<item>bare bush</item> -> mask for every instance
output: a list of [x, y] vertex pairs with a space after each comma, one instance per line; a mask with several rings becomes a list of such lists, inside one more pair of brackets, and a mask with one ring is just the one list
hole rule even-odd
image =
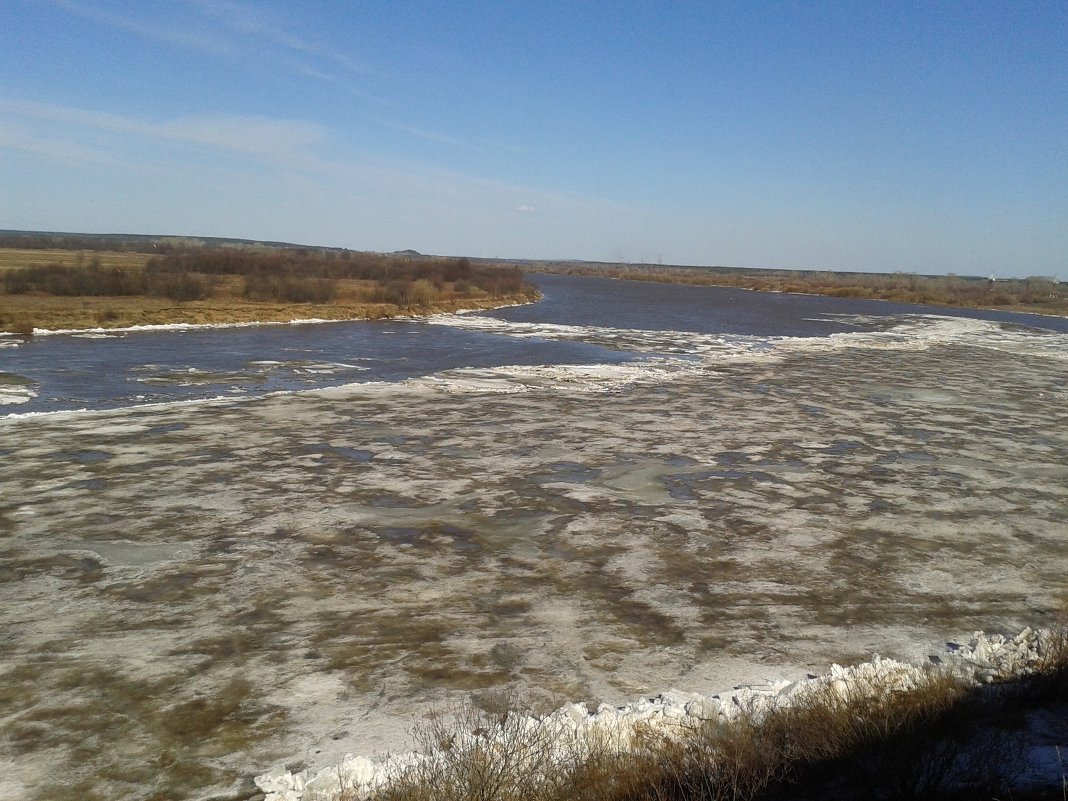
[[429, 758], [416, 764], [385, 792], [377, 797], [382, 801], [528, 801], [537, 801], [550, 797], [566, 774], [562, 769], [560, 732], [537, 723], [526, 704], [513, 703], [501, 712], [483, 710], [468, 702], [458, 705], [445, 714], [433, 713], [425, 725], [416, 730], [415, 737], [420, 751]]
[[146, 282], [146, 294], [153, 296], [164, 297], [180, 302], [186, 301], [203, 300], [212, 295], [213, 283], [204, 276], [190, 273], [179, 273], [165, 274], [148, 274]]
[[750, 801], [776, 798], [911, 798], [971, 795], [989, 797], [1010, 789], [1023, 761], [1019, 739], [1001, 723], [1006, 716], [1006, 696], [993, 687], [974, 687], [947, 672], [931, 670], [924, 673], [886, 674], [815, 683], [795, 694], [788, 705], [758, 704], [729, 716], [681, 725], [641, 724], [630, 730], [537, 723], [521, 705], [487, 712], [465, 703], [446, 715], [434, 715], [416, 734], [422, 757], [395, 782], [372, 797], [377, 801], [680, 801]]
[[290, 276], [279, 276], [261, 273], [254, 273], [245, 276], [244, 296], [250, 300], [301, 303], [327, 303], [336, 297], [336, 288], [333, 282], [327, 279]]
[[31, 266], [3, 272], [3, 285], [6, 292], [13, 294], [21, 294], [29, 292], [40, 292], [60, 296], [130, 296], [143, 294], [145, 290], [144, 274], [139, 269], [120, 267], [101, 267], [94, 263], [69, 266], [57, 264]]
[[142, 265], [102, 266], [96, 255], [88, 263], [80, 252], [75, 264], [37, 264], [4, 271], [0, 277], [0, 288], [10, 294], [40, 293], [61, 296], [149, 296], [169, 298], [178, 302], [204, 300], [212, 296], [223, 275], [243, 278], [243, 296], [251, 301], [285, 303], [328, 303], [338, 298], [340, 282], [345, 282], [345, 297], [415, 309], [430, 308], [443, 299], [454, 299], [460, 296], [536, 296], [534, 289], [523, 283], [521, 271], [511, 266], [474, 265], [469, 259], [411, 258], [405, 256], [329, 251], [306, 248], [213, 248], [185, 247], [150, 258]]
[[412, 307], [423, 308], [430, 306], [439, 296], [439, 292], [429, 280], [425, 279], [418, 279], [412, 283], [408, 291], [408, 302]]

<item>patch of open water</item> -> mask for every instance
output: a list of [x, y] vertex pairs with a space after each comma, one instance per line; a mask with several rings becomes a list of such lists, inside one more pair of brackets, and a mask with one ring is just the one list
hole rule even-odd
[[[694, 287], [571, 276], [539, 275], [533, 278], [545, 297], [538, 303], [478, 314], [437, 318], [432, 328], [426, 320], [371, 321], [138, 331], [91, 338], [72, 334], [44, 336], [27, 341], [5, 338], [13, 346], [0, 352], [0, 410], [22, 413], [111, 408], [214, 397], [237, 398], [352, 383], [393, 382], [459, 368], [487, 368], [511, 365], [615, 364], [639, 358], [646, 352], [676, 356], [695, 352], [690, 333], [716, 338], [719, 343], [741, 343], [750, 353], [769, 350], [775, 337], [818, 337], [894, 326], [892, 315], [932, 314], [932, 307], [710, 287]], [[1022, 336], [1043, 329], [1068, 332], [1068, 320], [1007, 313], [939, 308], [937, 314], [998, 322]], [[669, 332], [677, 335], [642, 347], [640, 332]], [[588, 333], [561, 336], [554, 326], [564, 326]]]

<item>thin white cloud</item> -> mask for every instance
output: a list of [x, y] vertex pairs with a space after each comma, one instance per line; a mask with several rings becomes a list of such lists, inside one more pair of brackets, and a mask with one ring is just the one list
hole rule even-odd
[[495, 150], [503, 151], [517, 155], [529, 155], [529, 150], [493, 140], [466, 140], [446, 134], [386, 119], [378, 118], [373, 121], [379, 124], [419, 138], [469, 150], [484, 152]]
[[477, 149], [476, 145], [451, 136], [430, 131], [404, 124], [382, 119], [377, 119], [375, 121], [382, 125], [408, 134], [423, 139], [466, 149]]
[[151, 121], [87, 109], [19, 100], [0, 99], [0, 113], [11, 117], [57, 124], [64, 127], [68, 136], [76, 140], [80, 130], [90, 129], [166, 142], [198, 146], [273, 159], [310, 155], [312, 147], [321, 143], [327, 138], [325, 129], [313, 123], [237, 115], [188, 115], [161, 122]]
[[62, 139], [42, 136], [13, 123], [0, 121], [0, 150], [19, 152], [46, 158], [47, 160], [81, 164], [103, 165], [116, 166], [119, 162], [104, 152]]
[[233, 49], [225, 43], [214, 37], [207, 36], [187, 28], [166, 27], [123, 16], [72, 0], [49, 0], [53, 5], [77, 16], [129, 32], [146, 39], [194, 50], [224, 55], [233, 55]]
[[524, 213], [534, 213], [538, 211], [536, 207], [528, 205], [520, 205], [515, 208], [515, 212]]
[[514, 155], [527, 156], [532, 152], [530, 148], [498, 140], [487, 140], [486, 143], [487, 146], [496, 150], [503, 151]]
[[[351, 75], [366, 75], [373, 72], [342, 51], [291, 33], [281, 21], [271, 19], [267, 9], [245, 5], [227, 0], [186, 0], [185, 5], [195, 10], [195, 16], [169, 24], [112, 12], [82, 0], [47, 0], [54, 6], [77, 16], [130, 33], [145, 39], [200, 52], [206, 52], [231, 58], [269, 55], [275, 62], [296, 73], [323, 82], [338, 83], [340, 79], [330, 71], [340, 69]], [[361, 91], [354, 89], [356, 96], [367, 96]], [[160, 4], [156, 9], [169, 7]]]
[[270, 21], [270, 11], [259, 6], [254, 7], [229, 0], [187, 0], [193, 5], [212, 17], [220, 21], [235, 32], [251, 35], [297, 53], [322, 59], [355, 74], [364, 74], [370, 71], [346, 53], [321, 43], [311, 41], [290, 32], [281, 23]]
[[150, 131], [175, 140], [205, 145], [236, 152], [267, 156], [283, 154], [303, 154], [326, 139], [326, 130], [317, 124], [300, 121], [229, 115], [197, 115], [182, 117], [153, 127]]
[[336, 84], [339, 80], [336, 76], [323, 71], [319, 70], [304, 63], [296, 62], [292, 62], [292, 69], [301, 74], [319, 81], [327, 83]]
[[[296, 194], [306, 198], [336, 198], [337, 208], [363, 208], [368, 215], [382, 214], [382, 223], [403, 229], [425, 219], [444, 241], [475, 220], [506, 222], [505, 215], [552, 208], [542, 219], [556, 228], [581, 230], [584, 221], [632, 216], [634, 212], [615, 203], [505, 182], [367, 153], [338, 153], [345, 143], [329, 129], [306, 121], [225, 115], [196, 115], [164, 120], [147, 120], [108, 112], [0, 97], [0, 144], [17, 158], [20, 153], [61, 171], [79, 160], [91, 168], [112, 161], [124, 169], [131, 182], [147, 186], [143, 191], [166, 199], [191, 177], [230, 193], [242, 185], [272, 187], [247, 198], [246, 215], [273, 214], [272, 197]], [[99, 180], [102, 188], [114, 180], [115, 167], [105, 166]], [[298, 214], [289, 224], [321, 225], [314, 212], [306, 220]], [[182, 212], [195, 217], [199, 207], [190, 207]]]

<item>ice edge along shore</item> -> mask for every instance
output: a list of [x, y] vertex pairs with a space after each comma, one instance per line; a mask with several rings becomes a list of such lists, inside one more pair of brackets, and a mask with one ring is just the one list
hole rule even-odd
[[[728, 723], [746, 712], [757, 716], [789, 705], [813, 689], [826, 686], [845, 697], [859, 686], [907, 690], [916, 686], [929, 668], [875, 656], [871, 661], [848, 667], [833, 664], [827, 674], [797, 680], [745, 685], [711, 695], [671, 690], [618, 707], [603, 704], [592, 713], [581, 703], [570, 703], [542, 717], [525, 717], [518, 723], [524, 730], [541, 731], [559, 743], [561, 761], [574, 753], [575, 744], [596, 743], [624, 753], [635, 739], [639, 729], [670, 736], [706, 721], [719, 719]], [[341, 762], [313, 771], [290, 772], [282, 765], [254, 777], [256, 786], [266, 794], [266, 801], [326, 801], [339, 798], [363, 799], [388, 786], [416, 766], [440, 759], [440, 753], [407, 752], [370, 757], [347, 754]], [[1014, 637], [976, 632], [964, 643], [949, 642], [943, 653], [932, 655], [931, 660], [974, 686], [1025, 676], [1036, 671], [1051, 644], [1053, 633], [1026, 628]], [[456, 737], [485, 737], [491, 749], [493, 738], [507, 736], [493, 731], [479, 735], [463, 732]], [[1041, 756], [1029, 759], [1032, 777], [1041, 766]], [[464, 742], [454, 742], [451, 747], [462, 747]]]

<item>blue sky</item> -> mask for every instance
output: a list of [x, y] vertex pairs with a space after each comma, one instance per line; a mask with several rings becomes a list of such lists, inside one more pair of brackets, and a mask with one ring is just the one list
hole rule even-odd
[[1068, 2], [835, 3], [831, 2], [256, 2], [233, 0], [0, 0], [0, 228], [248, 237], [373, 250], [416, 249], [428, 253], [519, 258], [570, 258], [765, 267], [1068, 277]]

